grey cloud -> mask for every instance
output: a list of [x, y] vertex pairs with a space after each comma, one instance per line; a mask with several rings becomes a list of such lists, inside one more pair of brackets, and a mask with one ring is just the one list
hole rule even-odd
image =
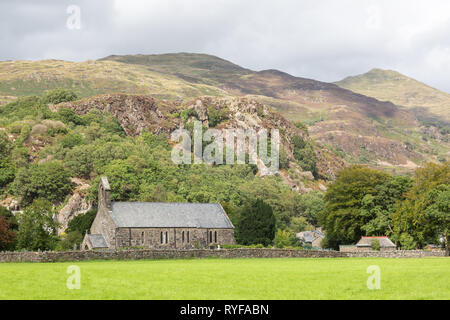
[[[183, 52], [202, 52], [216, 55], [248, 68], [257, 70], [277, 68], [295, 75], [326, 81], [336, 81], [350, 75], [366, 72], [374, 67], [394, 69], [450, 93], [450, 83], [447, 79], [450, 72], [450, 5], [447, 0], [399, 0], [395, 1], [379, 0], [326, 0], [310, 1], [270, 0], [115, 0], [27, 1], [1, 1], [0, 6], [0, 60], [11, 59], [64, 59], [78, 61], [98, 58], [112, 54]], [[68, 17], [66, 9], [71, 3], [81, 7], [82, 30], [68, 30], [65, 24]]]

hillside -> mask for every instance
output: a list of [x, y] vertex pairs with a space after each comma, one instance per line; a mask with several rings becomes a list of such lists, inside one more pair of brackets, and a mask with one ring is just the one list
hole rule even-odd
[[[225, 204], [233, 220], [233, 213], [246, 199], [263, 198], [273, 206], [279, 226], [285, 229], [311, 228], [315, 220], [296, 207], [300, 197], [313, 191], [325, 190], [325, 185], [346, 165], [341, 159], [311, 140], [303, 128], [298, 128], [283, 117], [258, 101], [247, 98], [227, 97], [200, 97], [180, 104], [143, 95], [107, 94], [56, 104], [46, 103], [44, 97], [31, 97], [21, 98], [0, 108], [0, 146], [2, 150], [0, 172], [0, 205], [16, 211], [32, 203], [35, 199], [44, 198], [52, 202], [58, 211], [57, 219], [60, 224], [60, 231], [65, 230], [73, 218], [90, 210], [96, 201], [98, 180], [101, 175], [108, 175], [113, 191], [113, 200], [130, 201], [187, 202], [219, 202]], [[174, 143], [168, 140], [170, 133], [179, 128], [191, 129], [195, 120], [201, 121], [204, 128], [267, 129], [275, 128], [280, 130], [280, 172], [271, 176], [263, 163], [240, 165], [214, 165], [200, 164], [188, 166], [174, 164], [171, 158], [171, 147]], [[304, 154], [307, 158], [297, 155]]]
[[350, 91], [333, 84], [297, 77], [275, 70], [266, 70], [258, 72], [242, 68], [222, 59], [213, 56], [182, 53], [178, 54], [156, 55], [112, 56], [101, 59], [144, 66], [154, 71], [168, 73], [182, 78], [187, 81], [212, 85], [226, 91], [231, 95], [248, 96], [270, 106], [293, 122], [299, 121], [309, 124], [311, 136], [322, 145], [334, 150], [336, 154], [353, 163], [366, 163], [388, 169], [398, 168], [402, 171], [413, 168], [422, 161], [427, 159], [436, 161], [447, 157], [449, 152], [448, 135], [442, 134], [435, 128], [426, 128], [421, 126], [413, 112], [389, 102], [383, 102], [371, 97]]
[[424, 160], [438, 161], [447, 158], [450, 148], [447, 131], [435, 126], [423, 126], [411, 110], [389, 102], [383, 102], [371, 97], [342, 88], [337, 85], [294, 76], [275, 70], [253, 71], [214, 56], [202, 54], [179, 53], [179, 54], [113, 56], [98, 60], [78, 63], [52, 60], [40, 61], [0, 61], [0, 100], [11, 101], [14, 97], [41, 93], [46, 90], [58, 87], [72, 88], [81, 98], [114, 93], [149, 95], [156, 99], [163, 99], [180, 104], [199, 97], [246, 97], [267, 105], [293, 123], [301, 122], [308, 125], [311, 137], [322, 147], [332, 151], [335, 155], [350, 163], [362, 163], [393, 170], [407, 171]]
[[450, 123], [450, 94], [438, 90], [416, 80], [391, 70], [373, 69], [366, 73], [355, 76], [348, 77], [336, 83], [340, 87], [383, 101], [390, 101], [398, 105], [414, 109], [419, 116], [444, 120]]

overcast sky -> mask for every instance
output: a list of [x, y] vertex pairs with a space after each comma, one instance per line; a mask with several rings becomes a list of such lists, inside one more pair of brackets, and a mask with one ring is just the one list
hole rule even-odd
[[[39, 0], [0, 0], [0, 60], [37, 59], [61, 59], [77, 61], [100, 58], [112, 54], [144, 54], [178, 52], [189, 52], [213, 54], [253, 70], [278, 69], [295, 75], [325, 81], [337, 81], [347, 76], [363, 73], [373, 68], [393, 69], [450, 93], [450, 0], [249, 0]], [[77, 13], [69, 5], [77, 5], [80, 10], [80, 29], [77, 28]]]

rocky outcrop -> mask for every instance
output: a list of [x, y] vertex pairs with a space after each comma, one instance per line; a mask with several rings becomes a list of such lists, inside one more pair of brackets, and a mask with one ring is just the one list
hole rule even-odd
[[143, 131], [147, 130], [156, 133], [168, 133], [174, 130], [177, 125], [177, 121], [167, 115], [175, 106], [171, 103], [166, 103], [157, 101], [149, 96], [130, 95], [118, 94], [111, 94], [109, 95], [102, 95], [78, 101], [59, 104], [55, 109], [64, 108], [70, 108], [80, 115], [87, 114], [91, 109], [95, 108], [102, 112], [108, 112], [117, 118], [127, 135], [132, 136], [140, 135]]
[[89, 188], [89, 184], [85, 183], [78, 179], [72, 179], [72, 182], [76, 183], [77, 187], [65, 206], [61, 209], [59, 213], [56, 217], [57, 222], [59, 223], [58, 232], [59, 234], [66, 230], [70, 221], [75, 217], [81, 214], [83, 214], [92, 209], [92, 204], [86, 199], [85, 194], [88, 188]]

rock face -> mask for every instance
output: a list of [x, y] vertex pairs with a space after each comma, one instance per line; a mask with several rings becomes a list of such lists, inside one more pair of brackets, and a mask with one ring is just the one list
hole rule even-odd
[[[94, 108], [103, 113], [108, 112], [117, 118], [127, 135], [136, 136], [146, 131], [156, 134], [164, 133], [169, 134], [195, 120], [201, 121], [203, 126], [218, 129], [232, 129], [253, 130], [257, 132], [264, 128], [269, 134], [272, 129], [278, 129], [280, 134], [280, 147], [285, 151], [287, 159], [294, 171], [300, 173], [295, 181], [291, 181], [287, 176], [287, 171], [282, 170], [277, 173], [284, 177], [288, 184], [300, 193], [311, 191], [304, 187], [301, 181], [309, 180], [313, 183], [314, 178], [311, 173], [302, 171], [293, 157], [293, 147], [292, 140], [294, 136], [300, 136], [306, 140], [311, 140], [307, 132], [294, 125], [278, 113], [274, 112], [266, 105], [256, 99], [248, 97], [214, 97], [204, 96], [179, 104], [164, 100], [157, 100], [149, 96], [116, 94], [102, 95], [78, 101], [60, 104], [52, 107], [54, 111], [60, 108], [70, 108], [80, 115], [84, 115]], [[345, 166], [345, 161], [323, 147], [314, 148], [318, 161], [317, 165], [319, 176], [330, 178], [334, 178], [336, 173]], [[81, 198], [74, 194], [67, 205], [61, 211], [59, 218], [62, 226], [66, 226], [68, 221], [74, 216], [88, 210], [88, 203], [83, 203]], [[257, 161], [258, 175], [262, 177], [273, 174], [261, 161]], [[191, 109], [193, 112], [184, 112]]]
[[171, 118], [167, 116], [167, 112], [174, 106], [170, 103], [165, 104], [158, 102], [150, 96], [127, 95], [121, 94], [110, 95], [102, 95], [78, 101], [60, 104], [56, 106], [56, 109], [61, 108], [70, 108], [80, 115], [87, 114], [91, 109], [95, 108], [102, 112], [108, 112], [117, 118], [127, 135], [132, 136], [140, 135], [145, 130], [152, 131], [155, 133], [171, 132], [175, 127], [176, 121], [170, 121]]
[[81, 214], [83, 214], [92, 209], [92, 204], [88, 201], [84, 195], [85, 191], [89, 188], [89, 185], [80, 181], [79, 179], [73, 179], [72, 181], [78, 185], [73, 194], [66, 205], [61, 209], [59, 213], [56, 217], [58, 223], [60, 224], [58, 230], [59, 235], [66, 230], [69, 222], [75, 217]]

